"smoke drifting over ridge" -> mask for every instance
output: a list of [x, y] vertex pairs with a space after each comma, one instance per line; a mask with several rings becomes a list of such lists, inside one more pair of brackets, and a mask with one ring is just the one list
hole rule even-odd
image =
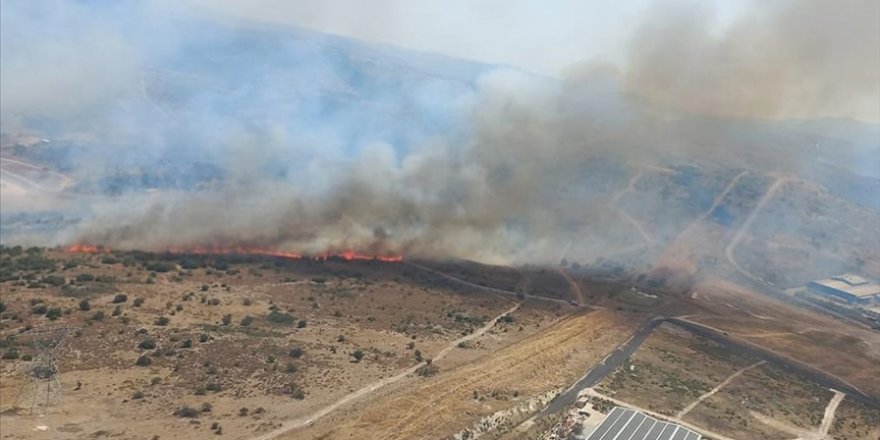
[[[853, 42], [853, 51], [838, 51], [839, 35], [856, 30], [872, 48], [871, 21], [853, 28], [845, 17], [870, 19], [871, 14], [808, 13], [811, 33], [823, 18], [830, 48], [809, 58], [798, 51], [794, 70], [780, 75], [767, 63], [755, 71], [758, 62], [788, 53], [786, 26], [770, 31], [792, 19], [788, 12], [775, 10], [760, 22], [733, 25], [726, 37], [713, 40], [694, 18], [680, 15], [649, 21], [635, 36], [629, 62], [620, 72], [592, 65], [559, 82], [510, 69], [432, 57], [394, 54], [394, 49], [365, 46], [304, 31], [215, 22], [168, 9], [161, 3], [125, 3], [110, 8], [103, 4], [4, 2], [3, 7], [3, 107], [0, 113], [4, 132], [27, 126], [76, 140], [76, 147], [65, 152], [70, 173], [77, 181], [98, 182], [89, 188], [107, 189], [105, 176], [134, 166], [143, 171], [175, 161], [197, 162], [211, 168], [206, 179], [175, 185], [156, 185], [126, 174], [126, 186], [112, 197], [75, 199], [71, 208], [83, 221], [55, 235], [27, 238], [49, 244], [82, 241], [117, 248], [166, 249], [172, 246], [258, 246], [316, 254], [352, 249], [366, 253], [458, 257], [499, 262], [553, 261], [566, 243], [590, 233], [595, 224], [607, 223], [601, 204], [608, 189], [586, 186], [585, 165], [596, 156], [610, 156], [625, 162], [651, 163], [660, 155], [698, 153], [699, 140], [716, 137], [722, 146], [735, 142], [728, 133], [666, 123], [668, 118], [691, 120], [697, 114], [761, 117], [791, 116], [790, 108], [802, 108], [811, 116], [847, 114], [879, 90], [870, 80], [874, 59]], [[818, 3], [793, 3], [791, 9], [821, 9]], [[767, 46], [765, 56], [752, 50]], [[791, 67], [792, 58], [778, 58]], [[656, 106], [641, 105], [643, 97]]]
[[747, 15], [735, 21], [719, 33], [714, 30], [699, 5], [670, 10], [667, 2], [653, 11], [631, 40], [625, 81], [631, 91], [660, 105], [673, 106], [687, 111], [724, 116], [770, 118], [812, 118], [832, 116], [850, 117], [876, 123], [880, 120], [880, 28], [880, 3], [869, 0], [830, 2], [818, 0], [763, 2]]

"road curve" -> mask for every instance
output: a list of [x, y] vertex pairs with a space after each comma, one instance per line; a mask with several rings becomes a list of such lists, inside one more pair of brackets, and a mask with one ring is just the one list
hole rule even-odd
[[841, 391], [851, 398], [871, 407], [880, 409], [880, 398], [868, 394], [846, 381], [832, 374], [823, 371], [799, 361], [747, 341], [731, 337], [728, 333], [710, 326], [685, 319], [673, 317], [657, 317], [646, 322], [626, 341], [619, 345], [599, 363], [595, 365], [579, 380], [564, 392], [553, 399], [535, 418], [540, 418], [546, 415], [557, 413], [574, 402], [583, 390], [594, 387], [628, 359], [656, 329], [660, 324], [667, 323], [674, 325], [693, 334], [713, 341], [729, 348], [744, 351], [766, 362], [803, 377], [825, 387]]

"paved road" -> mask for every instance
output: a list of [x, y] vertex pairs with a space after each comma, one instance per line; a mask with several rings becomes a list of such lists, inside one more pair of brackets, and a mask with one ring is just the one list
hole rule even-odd
[[603, 379], [631, 356], [664, 320], [660, 318], [649, 320], [644, 324], [626, 341], [620, 345], [604, 359], [596, 365], [584, 376], [567, 390], [553, 399], [544, 410], [539, 413], [538, 418], [560, 411], [575, 401], [579, 393], [585, 389], [594, 387]]
[[713, 341], [734, 350], [740, 350], [783, 369], [812, 381], [824, 387], [841, 391], [851, 398], [874, 408], [880, 408], [880, 398], [866, 393], [844, 380], [840, 378], [788, 357], [747, 341], [734, 338], [725, 332], [707, 325], [679, 318], [658, 317], [651, 320], [642, 325], [631, 338], [621, 344], [602, 361], [591, 369], [577, 382], [564, 392], [553, 399], [535, 418], [540, 418], [546, 415], [557, 413], [576, 401], [578, 395], [585, 389], [594, 387], [628, 359], [654, 331], [661, 323], [669, 323], [696, 335]]

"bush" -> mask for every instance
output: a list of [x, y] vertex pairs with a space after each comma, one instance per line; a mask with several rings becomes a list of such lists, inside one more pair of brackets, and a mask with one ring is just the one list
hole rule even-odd
[[296, 384], [291, 383], [287, 385], [283, 388], [283, 393], [291, 395], [295, 399], [300, 400], [304, 400], [305, 395], [302, 389]]
[[168, 262], [150, 262], [145, 265], [145, 269], [150, 272], [155, 272], [164, 273], [176, 270], [177, 268], [175, 264]]
[[284, 324], [289, 325], [295, 323], [295, 317], [287, 313], [280, 312], [276, 310], [272, 310], [266, 317], [267, 321], [274, 324]]
[[182, 348], [191, 348], [192, 346], [192, 340], [190, 339], [187, 339], [183, 340], [180, 346]]
[[365, 354], [361, 349], [357, 349], [352, 354], [355, 359], [355, 362], [360, 362], [363, 358], [365, 355]]
[[289, 353], [289, 356], [294, 358], [297, 359], [301, 357], [304, 353], [304, 351], [299, 347], [292, 347]]
[[18, 359], [19, 357], [19, 352], [14, 348], [10, 348], [3, 353], [2, 358], [2, 359], [7, 360], [11, 360]]
[[199, 411], [191, 407], [187, 406], [183, 406], [175, 410], [173, 414], [178, 417], [185, 418], [197, 418], [199, 415]]
[[144, 398], [145, 396], [145, 394], [141, 391], [135, 391], [132, 396], [132, 400], [139, 400]]
[[211, 412], [212, 410], [212, 406], [210, 403], [206, 402], [202, 404], [201, 409], [202, 412]]
[[156, 318], [154, 322], [155, 325], [160, 326], [165, 326], [169, 324], [170, 320], [170, 319], [164, 316], [159, 316], [161, 317]]
[[297, 322], [297, 328], [305, 328], [307, 325], [307, 321], [303, 319]]
[[297, 372], [298, 369], [297, 368], [292, 362], [288, 362], [286, 365], [285, 370], [287, 373], [293, 373]]
[[90, 304], [88, 300], [84, 299], [80, 301], [78, 305], [80, 310], [83, 311], [89, 311], [90, 309]]
[[78, 275], [75, 278], [77, 282], [88, 282], [93, 281], [95, 280], [95, 276], [91, 274], [87, 273], [83, 273]]
[[41, 282], [53, 286], [58, 287], [64, 285], [66, 282], [65, 278], [60, 276], [54, 275], [49, 275], [41, 279]]
[[38, 304], [31, 309], [32, 314], [39, 315], [44, 315], [48, 312], [48, 307], [44, 304]]
[[241, 321], [240, 325], [243, 326], [250, 326], [254, 319], [254, 318], [250, 316], [245, 316]]
[[92, 315], [91, 320], [96, 321], [102, 321], [105, 317], [105, 313], [102, 311], [97, 311]]
[[156, 344], [155, 340], [151, 339], [145, 339], [138, 344], [138, 348], [145, 350], [149, 350], [154, 349], [156, 348]]
[[205, 387], [207, 391], [217, 392], [222, 391], [222, 388], [220, 384], [216, 383], [210, 383]]
[[206, 334], [203, 333], [199, 335], [199, 341], [200, 343], [204, 343], [208, 342], [209, 338], [210, 337]]
[[121, 307], [117, 305], [114, 309], [111, 315], [115, 317], [121, 315]]
[[53, 307], [48, 309], [46, 316], [48, 319], [53, 321], [57, 319], [62, 316], [62, 309], [59, 307]]
[[151, 358], [146, 355], [142, 355], [137, 358], [135, 364], [138, 366], [144, 367], [149, 366], [152, 362]]
[[143, 305], [144, 301], [144, 299], [139, 297], [133, 300], [133, 306], [135, 307], [139, 307]]
[[119, 303], [123, 303], [127, 301], [127, 295], [123, 294], [116, 294], [112, 300], [112, 303], [118, 304]]
[[232, 321], [232, 317], [231, 314], [226, 314], [222, 317], [221, 321], [222, 325], [226, 326], [230, 325]]
[[240, 407], [239, 413], [238, 413], [240, 417], [243, 417], [248, 415], [249, 413], [249, 411], [247, 407], [242, 407], [241, 409]]

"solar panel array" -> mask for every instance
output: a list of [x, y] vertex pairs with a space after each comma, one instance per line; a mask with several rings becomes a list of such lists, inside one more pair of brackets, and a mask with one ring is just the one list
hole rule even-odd
[[659, 421], [641, 412], [619, 407], [615, 407], [590, 436], [587, 440], [701, 440], [701, 435], [685, 427], [672, 423]]

